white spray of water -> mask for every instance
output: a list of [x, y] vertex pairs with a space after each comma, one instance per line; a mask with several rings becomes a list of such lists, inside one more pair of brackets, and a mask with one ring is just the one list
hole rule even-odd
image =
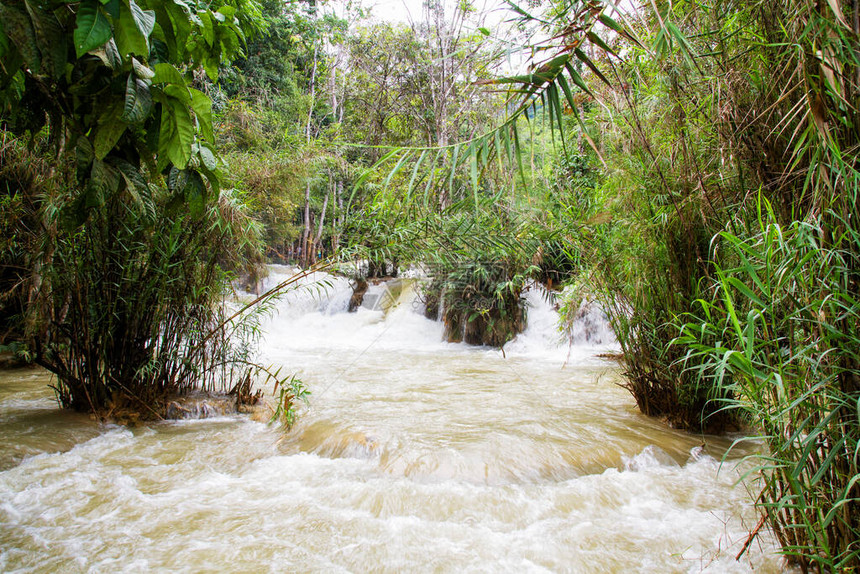
[[[361, 307], [354, 313], [346, 313], [352, 290], [351, 283], [344, 278], [318, 273], [302, 281], [281, 298], [276, 306], [275, 319], [268, 324], [267, 352], [277, 354], [277, 348], [305, 348], [326, 345], [333, 347], [365, 346], [370, 343], [379, 348], [434, 352], [452, 348], [445, 342], [442, 323], [425, 317], [417, 280], [409, 278], [370, 284]], [[576, 362], [606, 363], [598, 355], [617, 351], [617, 345], [606, 317], [598, 306], [584, 304], [569, 333], [562, 332], [555, 302], [540, 288], [534, 286], [524, 293], [527, 320], [525, 330], [504, 346], [504, 353], [508, 356], [549, 360], [557, 363]], [[261, 287], [268, 288], [287, 278], [298, 270], [273, 266], [272, 272]], [[498, 352], [486, 347], [487, 352]]]
[[[312, 391], [312, 404], [290, 432], [237, 417], [166, 423], [135, 429], [105, 427], [65, 445], [31, 437], [28, 454], [0, 470], [0, 572], [202, 571], [565, 572], [781, 572], [783, 567], [766, 535], [741, 562], [734, 559], [756, 519], [745, 490], [733, 486], [743, 468], [732, 470], [743, 450], [721, 466], [717, 461], [732, 440], [685, 435], [637, 413], [610, 363], [592, 356], [612, 341], [591, 339], [575, 342], [571, 360], [567, 343], [557, 341], [552, 305], [530, 292], [529, 328], [506, 346], [506, 358], [496, 350], [444, 343], [441, 323], [425, 319], [409, 288], [389, 297], [400, 304], [381, 304], [390, 286], [375, 286], [365, 308], [345, 313], [351, 292], [347, 280], [319, 274], [328, 289], [299, 289], [277, 303], [277, 313], [266, 323], [265, 356], [298, 373]], [[23, 438], [35, 411], [46, 413], [50, 402], [35, 405], [0, 383], [0, 417]], [[288, 269], [276, 268], [266, 282], [272, 286], [287, 276]], [[45, 437], [67, 425], [56, 428], [41, 424]]]

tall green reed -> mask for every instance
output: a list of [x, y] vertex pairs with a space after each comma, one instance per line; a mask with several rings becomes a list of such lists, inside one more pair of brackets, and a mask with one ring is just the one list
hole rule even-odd
[[36, 362], [57, 375], [56, 393], [61, 406], [92, 412], [129, 409], [151, 417], [161, 415], [163, 399], [192, 390], [226, 390], [249, 378], [256, 369], [253, 360], [254, 324], [239, 322], [219, 328], [228, 311], [225, 298], [237, 273], [256, 260], [259, 232], [256, 223], [246, 216], [238, 200], [224, 191], [203, 210], [195, 214], [176, 201], [173, 192], [150, 185], [151, 196], [136, 202], [118, 193], [91, 207], [87, 221], [82, 226], [70, 226], [64, 219], [68, 207], [60, 194], [46, 200], [41, 210], [45, 228], [39, 252], [45, 254], [36, 303], [29, 307], [31, 330], [29, 334]]
[[757, 501], [786, 553], [804, 569], [840, 571], [860, 566], [860, 375], [860, 311], [855, 272], [860, 246], [858, 232], [848, 229], [829, 246], [820, 220], [797, 221], [780, 226], [770, 206], [762, 199], [756, 232], [743, 238], [726, 231], [715, 237], [713, 248], [717, 264], [712, 298], [699, 300], [698, 310], [682, 317], [681, 336], [674, 342], [687, 350], [682, 362], [711, 388], [725, 390], [716, 400], [722, 409], [737, 410], [759, 430], [767, 450], [760, 456], [758, 469], [763, 484]]

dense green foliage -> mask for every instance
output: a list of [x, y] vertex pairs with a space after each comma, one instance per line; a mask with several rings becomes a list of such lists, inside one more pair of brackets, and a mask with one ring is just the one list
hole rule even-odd
[[[589, 136], [606, 174], [592, 198], [585, 251], [589, 289], [607, 306], [622, 349], [630, 388], [643, 411], [663, 415], [684, 427], [719, 426], [736, 420], [760, 432], [768, 448], [759, 470], [764, 484], [758, 502], [785, 550], [804, 570], [814, 567], [835, 571], [857, 568], [859, 557], [857, 444], [860, 431], [857, 349], [857, 221], [860, 72], [858, 7], [787, 0], [779, 2], [655, 4], [625, 18], [624, 49], [605, 45], [600, 57], [592, 56], [592, 95], [603, 104], [587, 117], [579, 132]], [[550, 106], [564, 86], [559, 75], [540, 86]], [[563, 45], [554, 63], [569, 56], [569, 48]]]
[[[8, 225], [17, 241], [32, 250], [24, 260], [11, 250], [3, 266], [18, 279], [8, 295], [18, 301], [21, 311], [9, 317], [13, 331], [28, 345], [25, 354], [57, 375], [57, 395], [62, 405], [96, 412], [128, 406], [147, 415], [160, 413], [159, 399], [187, 389], [219, 387], [246, 375], [247, 353], [226, 339], [223, 328], [209, 334], [218, 323], [227, 280], [253, 256], [257, 231], [228, 193], [221, 193], [209, 97], [191, 86], [198, 69], [214, 80], [221, 66], [240, 53], [246, 33], [261, 23], [255, 3], [216, 3], [204, 7], [178, 2], [27, 2], [0, 3], [3, 24], [0, 33], [3, 133], [11, 152], [4, 175], [6, 201], [27, 213]], [[52, 163], [40, 183], [38, 164]]]

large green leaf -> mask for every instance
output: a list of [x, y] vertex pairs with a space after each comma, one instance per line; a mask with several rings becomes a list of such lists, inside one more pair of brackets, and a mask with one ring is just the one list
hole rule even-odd
[[163, 112], [172, 116], [174, 130], [168, 143], [167, 152], [170, 162], [179, 169], [184, 169], [191, 157], [191, 148], [194, 142], [195, 131], [193, 122], [186, 105], [181, 101], [174, 99], [169, 99], [169, 108]]
[[185, 81], [182, 75], [172, 64], [166, 63], [159, 63], [154, 66], [155, 75], [152, 79], [153, 83], [158, 84], [172, 84], [185, 86]]
[[131, 9], [131, 14], [138, 29], [142, 35], [148, 39], [151, 35], [154, 29], [155, 21], [155, 12], [152, 10], [144, 10], [137, 5], [134, 0], [129, 0], [129, 5]]
[[0, 60], [6, 57], [9, 52], [10, 52], [11, 46], [9, 38], [6, 33], [1, 19], [0, 21]]
[[200, 33], [206, 42], [210, 47], [215, 43], [215, 33], [213, 23], [209, 13], [205, 11], [202, 11], [197, 14], [202, 24], [199, 28]]
[[130, 124], [135, 124], [143, 122], [150, 114], [152, 106], [152, 99], [149, 87], [146, 82], [138, 78], [133, 74], [129, 74], [127, 81], [124, 108], [121, 119]]
[[[167, 97], [162, 94], [157, 94], [162, 106], [157, 107], [155, 115], [160, 116], [160, 126], [158, 130], [158, 137], [157, 141], [158, 151], [157, 171], [161, 172], [167, 167], [170, 162], [169, 155], [169, 149], [176, 131], [174, 118], [169, 105]], [[150, 130], [150, 134], [154, 134], [156, 130]]]
[[199, 90], [194, 89], [190, 89], [192, 100], [192, 107], [196, 116], [201, 134], [204, 140], [214, 144], [214, 134], [212, 118], [212, 103], [209, 97]]
[[107, 156], [114, 147], [125, 130], [127, 126], [125, 122], [121, 120], [123, 109], [123, 104], [117, 103], [108, 108], [99, 118], [94, 138], [94, 146], [96, 158], [100, 160]]
[[103, 8], [108, 16], [114, 21], [118, 20], [120, 16], [120, 8], [121, 0], [99, 0], [103, 6]]
[[198, 150], [202, 164], [208, 171], [213, 172], [218, 169], [218, 160], [213, 149], [206, 142], [200, 145]]
[[[165, 49], [163, 56], [158, 58], [159, 61], [178, 60], [176, 45], [177, 40], [170, 17], [163, 3], [153, 8], [156, 14], [156, 20], [159, 25], [154, 31], [152, 39], [153, 43], [152, 50], [155, 50], [155, 43], [161, 44]], [[154, 63], [151, 59], [149, 63]]]
[[201, 176], [197, 171], [187, 170], [183, 170], [186, 175], [186, 180], [183, 191], [190, 212], [192, 217], [199, 218], [205, 213], [207, 196], [205, 184]]
[[211, 58], [206, 58], [202, 63], [205, 72], [210, 80], [214, 82], [217, 81], [219, 73], [219, 61], [215, 59]]
[[76, 175], [79, 180], [83, 180], [87, 178], [91, 169], [92, 163], [95, 158], [93, 146], [86, 137], [80, 136], [77, 140], [75, 148], [76, 166]]
[[103, 45], [111, 38], [112, 34], [110, 23], [101, 10], [101, 3], [97, 0], [85, 0], [80, 3], [76, 17], [76, 27], [74, 31], [74, 40], [77, 57], [79, 58], [84, 54]]
[[104, 204], [109, 196], [115, 192], [118, 188], [120, 183], [120, 173], [116, 169], [102, 161], [96, 159], [93, 163], [89, 181], [84, 193], [85, 203], [86, 208], [98, 207]]
[[201, 216], [205, 212], [207, 191], [204, 181], [200, 174], [196, 171], [189, 169], [179, 169], [175, 167], [171, 169], [167, 179], [168, 188], [176, 195], [182, 196], [192, 216], [196, 218]]
[[122, 59], [116, 44], [113, 38], [110, 38], [105, 44], [91, 51], [92, 54], [100, 58], [104, 64], [112, 70], [116, 70], [122, 67]]
[[63, 29], [53, 12], [47, 11], [32, 0], [26, 0], [25, 5], [32, 21], [42, 61], [40, 73], [55, 79], [61, 77], [65, 72], [67, 61], [66, 45], [63, 39], [65, 37]]
[[225, 57], [226, 59], [230, 59], [236, 54], [241, 54], [241, 46], [242, 40], [231, 27], [223, 27], [219, 29], [219, 40], [221, 48], [221, 52]]
[[[187, 4], [181, 0], [166, 0], [164, 5], [173, 29], [171, 33], [176, 39], [175, 46], [176, 53], [171, 55], [180, 61], [185, 55], [186, 51], [185, 43], [191, 35], [191, 10]], [[159, 23], [163, 29], [168, 25], [167, 22]], [[170, 35], [165, 32], [165, 38], [168, 39]]]
[[4, 23], [4, 27], [9, 38], [21, 55], [27, 68], [35, 71], [41, 68], [41, 57], [34, 28], [28, 16], [24, 12], [0, 2], [0, 18]]
[[136, 205], [144, 212], [154, 215], [155, 208], [152, 204], [149, 186], [145, 178], [138, 168], [123, 159], [117, 158], [111, 158], [107, 163], [116, 168], [126, 184], [126, 188]]
[[128, 0], [128, 3], [123, 2], [120, 7], [120, 15], [115, 29], [116, 41], [120, 52], [123, 57], [133, 54], [148, 57], [149, 53], [149, 43], [148, 38], [151, 33], [154, 22], [154, 12], [150, 11], [145, 12], [141, 10], [133, 0]]
[[187, 106], [192, 106], [192, 97], [189, 89], [184, 84], [180, 85], [174, 84], [168, 84], [161, 89], [169, 97], [180, 101]]
[[143, 80], [150, 80], [154, 77], [155, 73], [152, 69], [143, 64], [138, 60], [136, 58], [132, 58], [133, 71], [137, 77]]

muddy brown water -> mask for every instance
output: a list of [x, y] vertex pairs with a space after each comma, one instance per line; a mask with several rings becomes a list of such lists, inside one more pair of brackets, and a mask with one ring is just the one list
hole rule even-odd
[[775, 572], [784, 570], [766, 533], [739, 562], [735, 560], [757, 518], [745, 486], [737, 482], [755, 445], [740, 445], [724, 456], [734, 437], [690, 436], [637, 413], [613, 363], [594, 356], [612, 346], [609, 340], [554, 347], [551, 307], [532, 297], [531, 329], [501, 352], [440, 342], [441, 328], [410, 307], [408, 293], [388, 312], [368, 307], [349, 315], [331, 301], [343, 301], [345, 285], [336, 281], [321, 306], [301, 295], [279, 304], [280, 312], [268, 324], [262, 349], [267, 359], [297, 373], [314, 395], [291, 432], [238, 416], [161, 423], [135, 428], [100, 425], [83, 416], [57, 410], [44, 373], [28, 369], [0, 373], [0, 571], [12, 572]]

